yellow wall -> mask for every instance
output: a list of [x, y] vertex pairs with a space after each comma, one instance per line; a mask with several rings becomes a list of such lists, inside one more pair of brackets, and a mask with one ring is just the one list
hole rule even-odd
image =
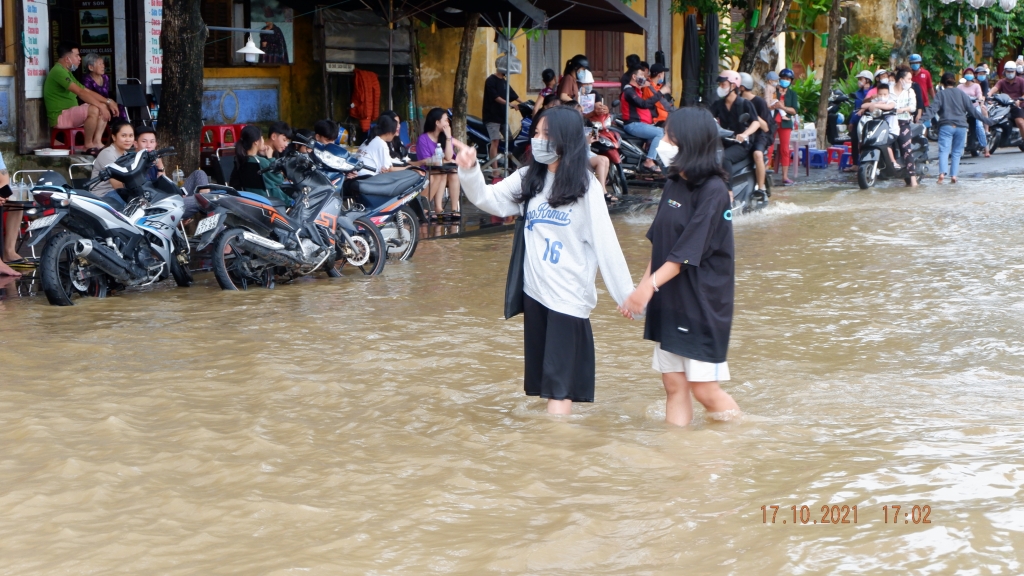
[[[561, 34], [561, 67], [564, 68], [565, 63], [577, 54], [585, 54], [586, 40], [586, 31], [564, 30]], [[560, 75], [564, 71], [560, 69], [555, 71]]]
[[672, 18], [672, 28], [673, 32], [671, 42], [671, 53], [674, 57], [671, 60], [671, 85], [673, 97], [675, 98], [677, 106], [682, 106], [683, 80], [681, 70], [685, 19], [684, 15], [679, 13], [673, 13]]

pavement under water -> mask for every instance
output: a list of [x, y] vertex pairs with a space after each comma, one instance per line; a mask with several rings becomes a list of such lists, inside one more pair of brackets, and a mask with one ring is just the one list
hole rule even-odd
[[[354, 573], [670, 574], [1021, 573], [1024, 534], [1024, 250], [1015, 239], [1024, 224], [1024, 176], [1002, 177], [913, 189], [884, 185], [865, 192], [831, 182], [777, 190], [769, 210], [734, 219], [737, 248], [737, 306], [729, 357], [734, 380], [724, 384], [746, 414], [739, 422], [714, 423], [701, 413], [686, 431], [663, 424], [664, 395], [639, 323], [622, 320], [603, 291], [592, 317], [597, 349], [597, 403], [577, 406], [571, 418], [548, 417], [542, 401], [522, 395], [522, 319], [500, 320], [510, 235], [423, 242], [412, 261], [388, 266], [383, 277], [315, 278], [242, 293], [222, 293], [208, 273], [187, 290], [165, 284], [67, 308], [49, 307], [42, 297], [0, 300], [0, 573], [323, 574]], [[643, 236], [654, 214], [649, 211], [614, 218], [619, 239], [636, 278], [643, 271], [650, 248]]]

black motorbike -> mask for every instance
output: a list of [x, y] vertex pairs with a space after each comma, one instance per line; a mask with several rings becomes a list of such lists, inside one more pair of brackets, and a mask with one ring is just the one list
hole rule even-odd
[[[733, 193], [732, 212], [743, 214], [762, 210], [768, 206], [772, 185], [772, 179], [770, 174], [766, 174], [765, 183], [766, 191], [756, 190], [756, 166], [750, 149], [742, 160], [733, 163], [729, 183]], [[719, 134], [723, 141], [723, 145], [745, 145], [734, 138], [735, 132], [719, 127]], [[740, 124], [746, 124], [749, 120], [747, 113], [740, 116]]]
[[828, 101], [826, 129], [826, 138], [830, 145], [837, 146], [841, 146], [850, 142], [851, 138], [849, 134], [840, 134], [838, 127], [841, 114], [840, 115], [839, 111], [843, 104], [851, 101], [851, 96], [846, 94], [840, 90], [837, 89], [832, 91]]
[[[887, 179], [901, 178], [910, 184], [910, 176], [903, 165], [898, 170], [890, 159], [887, 149], [892, 148], [895, 156], [899, 157], [901, 153], [896, 144], [896, 137], [891, 135], [888, 119], [895, 112], [876, 110], [862, 116], [858, 130], [860, 141], [860, 152], [858, 174], [858, 183], [861, 190], [874, 186], [878, 178]], [[912, 150], [918, 177], [927, 175], [930, 170], [928, 155], [929, 145], [924, 126], [920, 124], [911, 124]]]
[[198, 251], [212, 246], [211, 259], [218, 284], [225, 290], [243, 290], [252, 285], [273, 288], [276, 276], [288, 280], [323, 270], [331, 277], [339, 277], [347, 264], [368, 275], [381, 274], [386, 261], [386, 243], [378, 227], [361, 212], [344, 211], [342, 197], [330, 179], [318, 170], [309, 156], [290, 150], [263, 171], [281, 172], [291, 183], [282, 189], [296, 200], [290, 208], [281, 201], [219, 185], [203, 186], [212, 191], [197, 195], [198, 204], [209, 216], [199, 223], [195, 235], [201, 239]]
[[1000, 93], [991, 97], [988, 101], [991, 105], [989, 109], [989, 118], [991, 122], [991, 127], [988, 142], [989, 152], [994, 153], [999, 147], [1017, 147], [1024, 152], [1024, 140], [1012, 119], [1010, 113], [1015, 104], [1009, 96]]
[[[968, 128], [964, 152], [968, 154], [972, 157], [977, 157], [985, 151], [978, 138], [977, 129], [977, 121], [969, 112], [966, 117]], [[971, 97], [972, 104], [977, 104], [977, 98]]]

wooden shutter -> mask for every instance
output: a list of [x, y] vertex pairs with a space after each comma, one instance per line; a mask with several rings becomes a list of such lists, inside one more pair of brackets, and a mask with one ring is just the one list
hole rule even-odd
[[[204, 67], [222, 67], [230, 65], [233, 45], [231, 39], [232, 33], [224, 31], [214, 31], [210, 30], [204, 52]], [[232, 26], [231, 19], [232, 4], [223, 0], [209, 1], [201, 2], [201, 14], [204, 21], [207, 25], [228, 27]]]
[[586, 52], [595, 81], [616, 81], [620, 79], [624, 71], [624, 32], [604, 32], [586, 31]]

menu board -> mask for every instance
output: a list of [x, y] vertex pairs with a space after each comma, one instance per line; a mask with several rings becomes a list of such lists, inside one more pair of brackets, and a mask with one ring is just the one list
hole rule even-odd
[[[105, 65], [104, 72], [112, 78], [114, 77], [114, 70], [112, 66], [113, 46], [113, 36], [111, 32], [113, 15], [112, 0], [80, 0], [75, 3], [75, 16], [78, 32], [78, 40], [81, 54], [94, 53], [102, 56]], [[83, 70], [82, 75], [87, 74], [88, 70]]]
[[48, 10], [46, 1], [24, 0], [24, 48], [25, 97], [30, 99], [42, 97], [44, 82], [49, 69], [48, 45], [49, 47]]
[[160, 81], [162, 76], [162, 51], [160, 47], [160, 37], [162, 25], [162, 0], [144, 0], [145, 20], [145, 84], [147, 88], [147, 92], [151, 92], [151, 85], [154, 80]]

